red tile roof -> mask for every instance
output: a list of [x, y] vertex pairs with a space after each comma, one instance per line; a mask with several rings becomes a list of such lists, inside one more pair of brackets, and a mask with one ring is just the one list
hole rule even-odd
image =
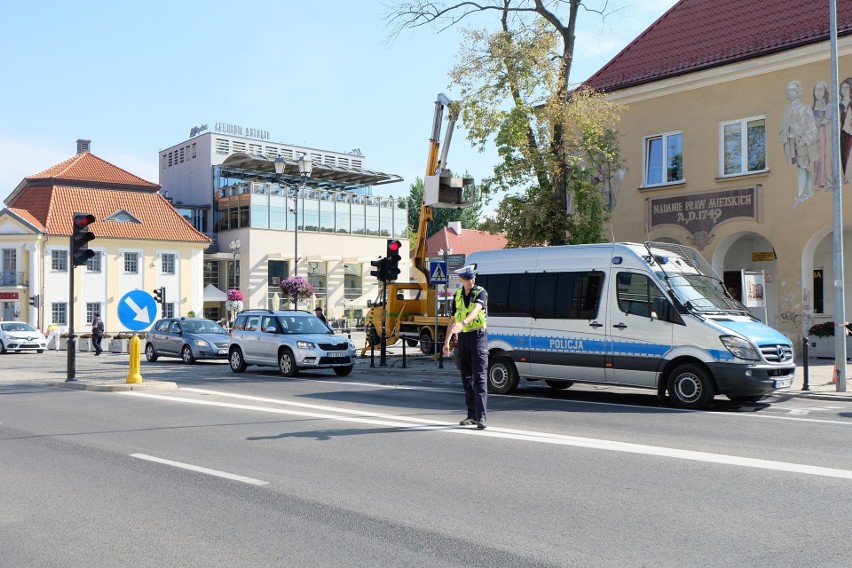
[[452, 249], [452, 254], [468, 254], [479, 251], [504, 249], [507, 245], [507, 238], [502, 234], [494, 234], [484, 231], [469, 229], [463, 229], [459, 235], [453, 230], [445, 227], [427, 239], [427, 248], [426, 253], [428, 257], [437, 257], [439, 249], [445, 251]]
[[[612, 91], [632, 86], [765, 55], [829, 39], [829, 0], [680, 0], [609, 62], [584, 83], [600, 91]], [[837, 0], [837, 21], [838, 35], [852, 34], [852, 0]]]
[[90, 187], [98, 187], [105, 185], [115, 188], [124, 188], [142, 191], [159, 191], [160, 185], [145, 180], [118, 167], [100, 158], [89, 152], [83, 152], [37, 174], [24, 178], [29, 185], [44, 185], [44, 182], [61, 183], [68, 185], [77, 185], [81, 183]]
[[[51, 186], [26, 186], [19, 191], [8, 205], [11, 211], [45, 230], [50, 235], [71, 235], [71, 226], [74, 212], [93, 214], [98, 220], [90, 226], [96, 237], [186, 242], [210, 243], [209, 238], [192, 227], [161, 194], [144, 191], [129, 191], [125, 189], [109, 189], [55, 185]], [[139, 221], [104, 221], [108, 217], [123, 210]]]

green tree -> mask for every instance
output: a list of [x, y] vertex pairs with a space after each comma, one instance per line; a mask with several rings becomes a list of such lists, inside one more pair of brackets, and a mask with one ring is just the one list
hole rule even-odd
[[[463, 200], [472, 202], [471, 206], [459, 209], [432, 208], [432, 219], [429, 223], [426, 238], [430, 237], [446, 226], [450, 221], [460, 221], [464, 228], [474, 229], [478, 227], [479, 219], [483, 205], [471, 194], [463, 194]], [[411, 185], [408, 200], [408, 220], [410, 231], [409, 237], [413, 247], [415, 238], [414, 231], [418, 226], [420, 218], [420, 210], [423, 200], [424, 184], [423, 179], [418, 177]]]
[[472, 144], [480, 149], [495, 143], [500, 160], [491, 176], [480, 181], [480, 189], [490, 198], [499, 192], [506, 193], [497, 208], [496, 225], [506, 232], [511, 246], [604, 241], [603, 229], [609, 217], [610, 181], [620, 165], [617, 137], [613, 134], [621, 112], [618, 106], [607, 102], [603, 96], [583, 88], [571, 89], [569, 81], [574, 49], [574, 35], [579, 9], [605, 14], [580, 0], [549, 2], [542, 0], [494, 0], [477, 3], [463, 2], [445, 8], [441, 3], [418, 0], [394, 4], [388, 18], [393, 33], [426, 25], [448, 27], [478, 15], [499, 15], [499, 27], [464, 30], [457, 64], [450, 73], [451, 87], [460, 91], [461, 121]]

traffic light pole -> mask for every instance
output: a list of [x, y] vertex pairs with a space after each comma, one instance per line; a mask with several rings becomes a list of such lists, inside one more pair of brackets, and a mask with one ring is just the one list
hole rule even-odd
[[[75, 267], [72, 256], [69, 260], [69, 281], [68, 324], [67, 357], [67, 373], [66, 382], [76, 382], [76, 338], [74, 326], [75, 302], [74, 303], [75, 279]], [[72, 234], [71, 241], [71, 247], [69, 247], [69, 251], [73, 250], [74, 238]], [[56, 342], [60, 341], [57, 337]]]
[[387, 284], [385, 283], [382, 288], [382, 326], [380, 352], [380, 361], [379, 366], [382, 367], [387, 366], [386, 359], [386, 343], [387, 339], [386, 332], [387, 310]]

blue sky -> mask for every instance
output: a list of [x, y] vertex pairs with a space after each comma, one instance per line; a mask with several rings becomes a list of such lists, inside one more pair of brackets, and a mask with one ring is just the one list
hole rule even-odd
[[[330, 0], [314, 2], [287, 0], [256, 0], [249, 3], [215, 0], [149, 0], [134, 3], [94, 0], [49, 0], [41, 2], [14, 2], [4, 8], [4, 29], [0, 37], [0, 74], [4, 79], [0, 128], [0, 198], [4, 198], [24, 179], [74, 155], [78, 137], [92, 140], [92, 153], [149, 181], [158, 182], [157, 151], [185, 140], [192, 126], [222, 122], [269, 130], [272, 141], [339, 151], [361, 148], [368, 168], [403, 175], [405, 182], [376, 189], [384, 195], [407, 195], [411, 181], [424, 175], [435, 99], [439, 92], [450, 94], [447, 74], [454, 64], [460, 35], [453, 28], [439, 33], [425, 27], [390, 40], [385, 21], [385, 0]], [[572, 83], [589, 77], [672, 5], [676, 0], [610, 0], [609, 7], [620, 10], [603, 22], [597, 14], [580, 13]], [[489, 174], [496, 155], [473, 150], [461, 130], [455, 133], [447, 162], [455, 172], [469, 171], [476, 180]]]

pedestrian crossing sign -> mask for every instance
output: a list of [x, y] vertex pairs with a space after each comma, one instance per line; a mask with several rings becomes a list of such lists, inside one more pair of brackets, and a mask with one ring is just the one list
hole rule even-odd
[[430, 284], [434, 285], [443, 284], [447, 284], [448, 280], [447, 273], [447, 263], [442, 261], [430, 261], [430, 267], [429, 271], [430, 275]]

